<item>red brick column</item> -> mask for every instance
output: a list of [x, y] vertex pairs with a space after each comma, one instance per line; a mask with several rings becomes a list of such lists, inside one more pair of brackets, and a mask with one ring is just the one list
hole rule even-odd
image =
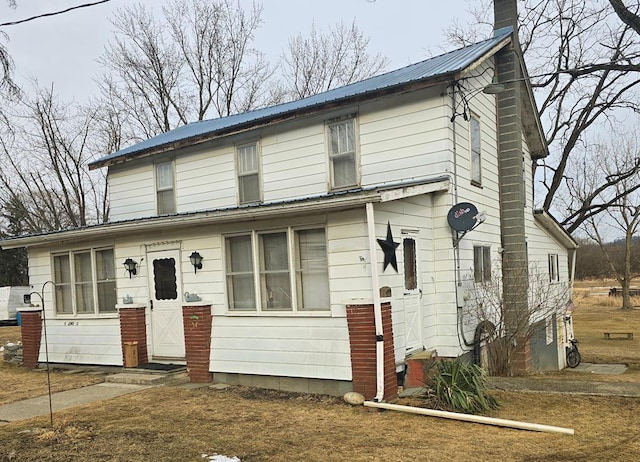
[[[374, 307], [371, 303], [366, 305], [347, 305], [347, 318], [350, 340], [352, 372], [353, 387], [355, 391], [361, 393], [367, 400], [375, 397], [377, 389], [376, 358], [376, 340], [374, 316]], [[391, 313], [391, 306], [388, 302], [382, 304], [383, 337], [384, 341], [384, 392], [383, 399], [388, 400], [397, 398], [397, 378], [395, 369], [394, 343]]]
[[23, 366], [32, 369], [37, 367], [41, 343], [42, 327], [42, 309], [35, 310], [20, 310], [21, 316], [21, 328], [23, 355]]
[[211, 343], [212, 322], [211, 305], [203, 305], [201, 306], [182, 306], [183, 316], [187, 369], [190, 382], [195, 383], [206, 383], [212, 381], [212, 375], [209, 371], [209, 363]]
[[119, 306], [119, 312], [121, 339], [121, 343], [124, 365], [125, 351], [125, 343], [132, 342], [137, 342], [137, 350], [138, 364], [144, 364], [148, 363], [147, 335], [146, 332], [146, 307], [138, 305], [129, 306]]

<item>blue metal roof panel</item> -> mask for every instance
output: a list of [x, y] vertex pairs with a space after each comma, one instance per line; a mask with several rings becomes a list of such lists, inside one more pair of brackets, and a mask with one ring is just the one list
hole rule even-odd
[[303, 99], [225, 117], [194, 122], [161, 134], [98, 159], [89, 165], [101, 166], [111, 160], [144, 151], [151, 150], [183, 140], [227, 130], [250, 123], [325, 104], [414, 82], [422, 81], [460, 71], [474, 63], [511, 34], [513, 29], [509, 27], [497, 31], [492, 38], [392, 71], [351, 84], [311, 96]]

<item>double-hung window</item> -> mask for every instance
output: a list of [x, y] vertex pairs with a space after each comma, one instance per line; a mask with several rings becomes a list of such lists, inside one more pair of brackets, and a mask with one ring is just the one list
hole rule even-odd
[[358, 184], [358, 176], [355, 129], [355, 118], [349, 118], [328, 125], [328, 139], [331, 185], [333, 189], [345, 188], [350, 186], [354, 186]]
[[236, 159], [238, 180], [239, 202], [242, 204], [256, 202], [260, 202], [260, 179], [259, 170], [258, 147], [257, 143], [252, 143], [237, 147], [236, 152]]
[[114, 252], [112, 248], [92, 249], [69, 252], [53, 256], [56, 314], [89, 315], [116, 312], [116, 293]]
[[491, 254], [489, 246], [474, 246], [473, 249], [474, 253], [473, 257], [474, 273], [474, 281], [477, 283], [481, 283], [491, 281]]
[[225, 249], [227, 292], [230, 311], [273, 312], [296, 312], [300, 311], [329, 310], [329, 291], [325, 228], [297, 229], [289, 228], [283, 230], [263, 232], [256, 231], [225, 237]]
[[472, 184], [480, 186], [482, 183], [481, 160], [481, 134], [479, 118], [472, 114], [469, 121], [470, 139], [471, 161], [471, 180]]
[[549, 282], [557, 282], [560, 280], [559, 271], [559, 262], [557, 254], [548, 254], [549, 277]]
[[176, 211], [176, 207], [174, 185], [174, 165], [172, 161], [155, 164], [156, 193], [157, 213], [160, 215], [175, 213]]

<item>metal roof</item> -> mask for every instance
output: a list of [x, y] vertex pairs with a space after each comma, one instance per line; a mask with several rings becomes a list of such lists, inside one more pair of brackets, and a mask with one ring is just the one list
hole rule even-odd
[[182, 126], [103, 157], [89, 164], [89, 168], [98, 168], [139, 153], [156, 150], [164, 146], [168, 146], [176, 142], [203, 136], [226, 132], [234, 128], [250, 124], [327, 104], [342, 101], [376, 92], [452, 74], [463, 70], [483, 57], [510, 37], [513, 31], [510, 26], [494, 32], [494, 36], [488, 39], [435, 57], [392, 71], [351, 84], [311, 96], [303, 99], [225, 117], [195, 122]]

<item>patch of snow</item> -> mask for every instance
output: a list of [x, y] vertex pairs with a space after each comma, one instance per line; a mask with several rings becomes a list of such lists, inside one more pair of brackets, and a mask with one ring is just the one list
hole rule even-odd
[[223, 455], [215, 454], [211, 455], [205, 454], [201, 454], [201, 457], [210, 461], [219, 462], [241, 462], [241, 460], [237, 457], [230, 457]]

